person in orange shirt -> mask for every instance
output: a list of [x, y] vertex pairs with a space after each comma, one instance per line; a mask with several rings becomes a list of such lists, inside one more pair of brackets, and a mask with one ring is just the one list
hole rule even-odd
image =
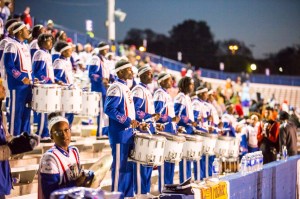
[[260, 149], [262, 151], [264, 158], [264, 164], [271, 162], [276, 160], [276, 156], [279, 151], [279, 131], [280, 123], [276, 121], [277, 116], [277, 112], [271, 107], [267, 106], [263, 113], [264, 118], [258, 132], [258, 136], [257, 136]]

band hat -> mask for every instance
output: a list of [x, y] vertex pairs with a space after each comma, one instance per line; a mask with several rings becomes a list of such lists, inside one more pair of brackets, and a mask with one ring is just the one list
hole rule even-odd
[[208, 95], [215, 93], [214, 92], [214, 90], [212, 89], [208, 91]]
[[171, 75], [166, 73], [162, 73], [164, 74], [160, 74], [157, 81], [158, 81], [159, 84], [163, 81], [169, 78], [171, 78]]
[[115, 68], [115, 71], [116, 73], [120, 71], [121, 70], [131, 67], [132, 67], [132, 64], [131, 63], [127, 63], [127, 64], [121, 66], [117, 68]]
[[197, 93], [195, 94], [200, 94], [206, 92], [208, 92], [208, 89], [206, 88], [201, 88], [195, 92]]
[[10, 31], [13, 27], [19, 23], [20, 22], [13, 22], [12, 24], [7, 27], [7, 31]]
[[54, 117], [49, 120], [48, 129], [51, 133], [51, 131], [52, 127], [56, 124], [60, 122], [67, 122], [65, 123], [69, 124], [68, 120], [64, 117], [60, 116], [56, 116]]
[[100, 42], [97, 47], [98, 47], [99, 51], [107, 49], [109, 49], [109, 45], [104, 42]]
[[70, 45], [68, 45], [66, 46], [60, 50], [60, 53], [64, 52], [64, 51], [72, 48], [72, 46]]
[[140, 76], [144, 73], [153, 69], [148, 65], [146, 65], [144, 66], [139, 68], [138, 72], [138, 76]]
[[13, 30], [13, 34], [15, 34], [27, 26], [23, 23], [20, 22], [13, 27], [16, 29]]

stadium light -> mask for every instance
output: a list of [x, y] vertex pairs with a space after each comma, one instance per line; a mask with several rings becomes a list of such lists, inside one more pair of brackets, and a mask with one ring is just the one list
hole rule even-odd
[[279, 67], [279, 72], [283, 72], [283, 68], [281, 67]]
[[255, 71], [257, 68], [256, 64], [251, 64], [250, 67], [252, 71]]
[[117, 17], [121, 23], [122, 22], [125, 20], [127, 14], [119, 9], [117, 10], [115, 10], [115, 0], [107, 0], [107, 6], [108, 12], [106, 24], [108, 29], [108, 40], [111, 41], [115, 41], [116, 34], [115, 31], [115, 17]]
[[234, 55], [235, 53], [239, 48], [237, 45], [229, 45], [229, 47], [228, 47], [232, 54]]

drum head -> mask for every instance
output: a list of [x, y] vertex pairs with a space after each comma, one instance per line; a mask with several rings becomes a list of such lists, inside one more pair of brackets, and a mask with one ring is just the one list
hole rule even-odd
[[157, 132], [158, 135], [162, 135], [162, 136], [166, 137], [167, 140], [180, 142], [184, 142], [186, 141], [185, 137], [169, 133], [165, 132]]
[[219, 136], [218, 139], [221, 140], [230, 141], [234, 140], [234, 137], [226, 136]]
[[158, 140], [165, 141], [166, 139], [165, 137], [153, 134], [154, 135], [151, 135], [147, 133], [137, 133], [136, 132], [135, 137], [149, 139], [154, 140]]
[[206, 133], [202, 133], [199, 135], [206, 137], [214, 139], [214, 138], [217, 139], [218, 137], [218, 135], [216, 134]]
[[203, 141], [202, 137], [198, 135], [194, 135], [184, 134], [177, 134], [184, 137], [185, 137], [186, 141], [194, 141], [199, 142]]

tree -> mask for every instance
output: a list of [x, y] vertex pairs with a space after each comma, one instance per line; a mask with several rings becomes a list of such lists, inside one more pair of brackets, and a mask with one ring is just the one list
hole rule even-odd
[[197, 68], [199, 67], [214, 68], [218, 66], [216, 62], [215, 55], [216, 55], [217, 47], [214, 41], [213, 36], [208, 25], [203, 21], [187, 20], [173, 27], [170, 32], [171, 47], [172, 51], [171, 58], [177, 59], [177, 52], [179, 51], [183, 53], [183, 62], [189, 62]]
[[217, 54], [218, 60], [219, 62], [223, 62], [225, 66], [225, 71], [232, 72], [244, 72], [242, 71], [250, 72], [249, 67], [254, 61], [251, 50], [244, 44], [244, 42], [236, 40], [237, 39], [231, 39], [223, 41], [218, 41], [217, 43], [218, 49]]

